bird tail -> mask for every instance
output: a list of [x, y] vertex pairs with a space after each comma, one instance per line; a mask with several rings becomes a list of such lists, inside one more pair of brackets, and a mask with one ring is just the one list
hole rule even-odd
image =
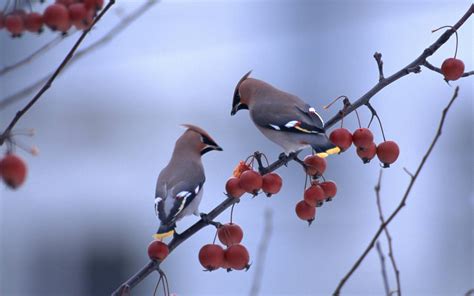
[[317, 156], [324, 158], [332, 154], [340, 153], [341, 149], [340, 148], [333, 144], [325, 134], [320, 134], [315, 137], [312, 137], [312, 140], [310, 144], [311, 146], [315, 151]]
[[160, 226], [156, 234], [153, 235], [154, 238], [160, 240], [161, 240], [168, 237], [173, 235], [175, 231], [175, 225], [172, 225], [160, 224]]

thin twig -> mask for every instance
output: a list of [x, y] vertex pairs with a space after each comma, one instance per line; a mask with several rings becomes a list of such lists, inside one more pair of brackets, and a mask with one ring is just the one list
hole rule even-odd
[[83, 32], [58, 67], [47, 81], [31, 100], [27, 103], [25, 107], [16, 113], [16, 114], [10, 123], [5, 130], [0, 136], [0, 147], [9, 136], [10, 132], [23, 115], [27, 113], [28, 111], [41, 97], [51, 86], [54, 81], [57, 77], [74, 55], [77, 49], [95, 24], [101, 19], [114, 4], [116, 0], [109, 0], [108, 4], [104, 8], [94, 19], [90, 27], [83, 31]]
[[474, 295], [474, 289], [472, 289], [468, 290], [465, 294], [465, 296], [470, 296]]
[[20, 67], [29, 63], [42, 54], [46, 52], [52, 48], [57, 45], [66, 38], [73, 35], [75, 33], [79, 31], [75, 31], [71, 33], [63, 36], [64, 35], [59, 35], [45, 44], [37, 50], [25, 58], [19, 61], [0, 69], [0, 77]]
[[379, 82], [383, 81], [385, 78], [384, 79], [383, 65], [382, 54], [378, 52], [375, 52], [374, 55], [374, 57], [376, 61], [378, 66], [379, 76]]
[[[128, 15], [124, 17], [122, 21], [116, 25], [102, 37], [93, 43], [81, 50], [77, 51], [70, 61], [67, 66], [70, 66], [83, 57], [97, 49], [107, 44], [117, 36], [153, 6], [160, 2], [157, 0], [147, 0], [144, 4]], [[10, 95], [0, 100], [0, 110], [19, 100], [33, 92], [46, 82], [54, 73], [50, 73], [37, 81], [13, 94]]]
[[452, 104], [458, 95], [459, 87], [456, 87], [453, 95], [449, 103], [443, 111], [437, 132], [433, 140], [426, 153], [423, 157], [405, 192], [405, 193], [399, 205], [384, 223], [382, 223], [370, 242], [362, 254], [354, 264], [347, 274], [344, 276], [334, 291], [333, 295], [339, 295], [342, 288], [347, 281], [357, 269], [362, 262], [370, 251], [374, 246], [376, 242], [380, 235], [389, 224], [396, 216], [405, 205], [406, 201], [417, 178], [420, 173], [438, 140], [442, 132], [442, 128], [444, 124], [447, 113]]
[[[433, 65], [427, 61], [424, 61], [423, 66], [424, 66], [429, 69], [433, 71], [441, 74], [444, 75], [441, 69]], [[467, 77], [473, 75], [474, 75], [474, 71], [468, 71], [470, 72], [465, 72], [460, 76], [463, 77]]]
[[[384, 233], [385, 233], [389, 248], [389, 252], [388, 254], [396, 277], [397, 288], [396, 293], [399, 296], [401, 296], [401, 287], [400, 272], [397, 266], [393, 250], [392, 238], [389, 232], [388, 227], [384, 227]], [[378, 182], [374, 189], [376, 194], [376, 200], [379, 216], [380, 221], [382, 225], [385, 223], [385, 219], [383, 213], [381, 202], [381, 198], [380, 194], [383, 169], [381, 169], [379, 175]]]
[[261, 240], [258, 248], [257, 257], [257, 261], [254, 265], [256, 266], [252, 286], [249, 295], [251, 296], [255, 296], [259, 295], [260, 289], [262, 284], [262, 280], [265, 267], [265, 260], [273, 230], [273, 212], [271, 208], [266, 208], [264, 216], [264, 222], [265, 224]]
[[411, 73], [416, 73], [420, 71], [420, 66], [424, 65], [427, 58], [433, 55], [442, 45], [446, 43], [451, 36], [459, 29], [474, 12], [474, 4], [472, 4], [467, 11], [453, 27], [453, 29], [445, 31], [434, 43], [424, 50], [422, 54], [409, 64], [394, 74], [380, 81], [366, 93], [356, 101], [342, 114], [339, 112], [325, 123], [325, 130], [331, 127], [341, 120], [342, 117], [346, 116], [361, 106], [367, 104], [373, 96], [388, 85]]
[[390, 288], [389, 284], [386, 270], [385, 257], [381, 248], [380, 242], [378, 240], [376, 243], [376, 249], [378, 253], [381, 265], [381, 272], [383, 280], [385, 292], [386, 296], [390, 296]]

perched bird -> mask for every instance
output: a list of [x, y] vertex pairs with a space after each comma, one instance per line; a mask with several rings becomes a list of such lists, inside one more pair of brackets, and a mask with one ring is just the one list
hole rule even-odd
[[313, 107], [306, 103], [296, 96], [282, 91], [263, 81], [249, 77], [251, 71], [241, 78], [235, 89], [233, 100], [231, 115], [235, 115], [239, 110], [248, 109], [252, 120], [259, 130], [269, 139], [282, 147], [287, 154], [300, 151], [305, 148], [312, 147], [319, 156], [325, 157], [331, 154], [337, 153], [341, 150], [330, 142], [325, 133], [323, 120]]
[[213, 150], [222, 151], [222, 148], [213, 140], [209, 134], [202, 129], [193, 125], [187, 124], [183, 125], [188, 129], [183, 134], [176, 142], [174, 150], [171, 159], [166, 167], [160, 173], [157, 181], [155, 199], [155, 212], [160, 222], [160, 226], [154, 237], [160, 239], [173, 235], [175, 232], [176, 222], [185, 216], [193, 214], [200, 215], [198, 208], [203, 194], [203, 185], [205, 181], [205, 175], [201, 157], [206, 153]]

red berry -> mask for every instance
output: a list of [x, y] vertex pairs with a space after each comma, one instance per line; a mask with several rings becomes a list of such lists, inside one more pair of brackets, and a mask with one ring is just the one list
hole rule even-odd
[[262, 190], [266, 193], [267, 193], [267, 196], [271, 196], [272, 194], [276, 194], [281, 190], [282, 184], [282, 180], [280, 176], [278, 174], [274, 173], [268, 173], [263, 176]]
[[225, 260], [229, 267], [236, 270], [241, 270], [249, 267], [249, 254], [247, 250], [244, 246], [240, 244], [236, 244], [231, 246], [225, 250]]
[[326, 200], [330, 200], [331, 199], [336, 195], [337, 191], [337, 187], [335, 182], [331, 181], [326, 181], [319, 184], [319, 185], [322, 189], [324, 192], [324, 193]]
[[158, 260], [162, 261], [163, 260], [167, 257], [169, 253], [169, 249], [167, 245], [160, 241], [156, 240], [152, 242], [151, 242], [148, 247], [148, 254], [151, 260]]
[[78, 21], [74, 21], [73, 24], [78, 30], [85, 30], [89, 28], [92, 24], [94, 19], [94, 11], [92, 10], [88, 10], [86, 13], [86, 17], [83, 19]]
[[69, 15], [70, 18], [73, 23], [76, 22], [81, 21], [85, 19], [87, 15], [87, 11], [84, 4], [82, 3], [75, 3], [73, 4], [72, 4], [68, 7]]
[[384, 165], [384, 167], [388, 167], [397, 160], [400, 151], [398, 145], [393, 141], [385, 141], [377, 146], [377, 156], [379, 159]]
[[14, 36], [19, 36], [23, 33], [24, 29], [24, 22], [22, 17], [18, 14], [10, 14], [5, 17], [4, 22], [5, 28]]
[[43, 18], [41, 14], [34, 12], [27, 14], [24, 19], [25, 29], [30, 32], [37, 33], [41, 32], [41, 29], [43, 25]]
[[327, 164], [325, 159], [320, 157], [316, 155], [309, 155], [304, 158], [304, 163], [306, 166], [306, 172], [308, 175], [315, 176], [319, 176], [323, 174], [326, 168]]
[[44, 23], [53, 30], [58, 30], [61, 32], [67, 32], [71, 26], [71, 22], [67, 8], [61, 4], [54, 4], [49, 6], [48, 6], [44, 12], [43, 17]]
[[104, 0], [84, 0], [84, 3], [87, 9], [90, 10], [98, 10], [102, 9], [104, 2]]
[[23, 184], [26, 178], [27, 172], [27, 167], [25, 162], [19, 157], [11, 153], [6, 155], [3, 159], [0, 160], [0, 175], [7, 186], [13, 189], [17, 188]]
[[295, 211], [298, 217], [303, 220], [307, 221], [310, 225], [315, 218], [316, 210], [316, 208], [307, 204], [303, 199], [302, 201], [298, 202], [295, 208]]
[[464, 72], [465, 67], [463, 62], [461, 60], [453, 58], [448, 58], [442, 63], [441, 70], [446, 80], [456, 80], [460, 78]]
[[364, 149], [358, 147], [356, 151], [357, 151], [357, 155], [362, 159], [363, 163], [369, 163], [371, 159], [372, 159], [375, 157], [377, 149], [375, 143], [372, 142], [370, 146], [368, 148], [364, 148]]
[[228, 246], [235, 245], [233, 244], [238, 244], [242, 241], [243, 237], [243, 232], [241, 228], [236, 224], [232, 223], [228, 223], [230, 224], [225, 224], [218, 228], [218, 232], [217, 232], [219, 240], [225, 245]]
[[263, 183], [263, 179], [261, 175], [257, 172], [252, 170], [247, 170], [242, 173], [239, 180], [239, 186], [247, 192], [256, 195], [261, 188]]
[[317, 207], [316, 206], [321, 204], [325, 199], [325, 195], [324, 190], [318, 185], [316, 183], [305, 190], [304, 195], [304, 201], [309, 205], [313, 207]]
[[225, 188], [228, 195], [235, 198], [240, 198], [245, 192], [245, 190], [240, 187], [239, 182], [239, 178], [234, 177], [230, 177], [226, 183], [226, 184]]
[[352, 136], [352, 138], [353, 142], [356, 147], [364, 149], [369, 147], [373, 142], [373, 135], [371, 131], [369, 129], [365, 128], [359, 128], [357, 129], [356, 129]]
[[211, 271], [219, 268], [223, 266], [225, 253], [223, 248], [219, 245], [215, 244], [207, 244], [200, 249], [198, 257], [201, 264], [206, 270]]
[[347, 129], [343, 128], [339, 128], [332, 131], [329, 138], [332, 143], [341, 149], [341, 153], [342, 152], [348, 149], [352, 144], [352, 135]]

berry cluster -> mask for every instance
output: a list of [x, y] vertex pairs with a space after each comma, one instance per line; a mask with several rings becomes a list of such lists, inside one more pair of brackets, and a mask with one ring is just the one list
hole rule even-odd
[[17, 188], [23, 184], [26, 178], [27, 172], [27, 167], [25, 161], [18, 156], [12, 153], [7, 153], [0, 161], [0, 176], [4, 183], [9, 187], [13, 189]]
[[[4, 28], [13, 35], [11, 37], [19, 37], [25, 32], [42, 33], [44, 24], [52, 30], [61, 32], [65, 34], [74, 26], [77, 30], [85, 30], [91, 25], [98, 10], [102, 9], [104, 2], [103, 0], [56, 0], [54, 4], [49, 5], [42, 14], [34, 11], [27, 11], [21, 8], [22, 1], [17, 0], [12, 8], [4, 11], [0, 11], [0, 29]], [[26, 6], [31, 8], [31, 5]]]
[[331, 201], [337, 192], [336, 182], [321, 180], [326, 169], [327, 165], [326, 160], [316, 155], [309, 155], [304, 158], [304, 163], [307, 175], [311, 177], [312, 179], [310, 186], [304, 190], [304, 198], [296, 204], [295, 210], [296, 214], [301, 220], [305, 220], [310, 224], [314, 221], [316, 213], [316, 207], [319, 207], [323, 205], [324, 201]]
[[352, 135], [346, 128], [338, 128], [331, 132], [330, 137], [331, 142], [338, 146], [342, 152], [348, 149], [353, 143], [357, 150], [357, 155], [362, 159], [363, 163], [368, 163], [377, 155], [378, 159], [382, 162], [384, 167], [386, 168], [396, 161], [399, 155], [399, 146], [393, 141], [385, 141], [377, 145], [374, 142], [374, 138], [372, 132], [367, 128], [357, 128]]
[[252, 169], [251, 164], [241, 161], [234, 171], [232, 176], [227, 182], [225, 187], [228, 195], [235, 198], [240, 198], [245, 193], [249, 193], [255, 196], [261, 190], [269, 197], [274, 194], [277, 194], [281, 190], [282, 184], [282, 179], [277, 173], [269, 173], [262, 176], [260, 173]]
[[199, 252], [199, 261], [206, 271], [212, 271], [222, 267], [228, 271], [248, 269], [250, 267], [249, 262], [249, 254], [245, 246], [241, 244], [243, 237], [243, 231], [237, 224], [230, 222], [230, 223], [222, 225], [217, 229], [217, 236], [222, 244], [226, 246], [226, 249], [219, 245], [214, 243], [204, 245]]

